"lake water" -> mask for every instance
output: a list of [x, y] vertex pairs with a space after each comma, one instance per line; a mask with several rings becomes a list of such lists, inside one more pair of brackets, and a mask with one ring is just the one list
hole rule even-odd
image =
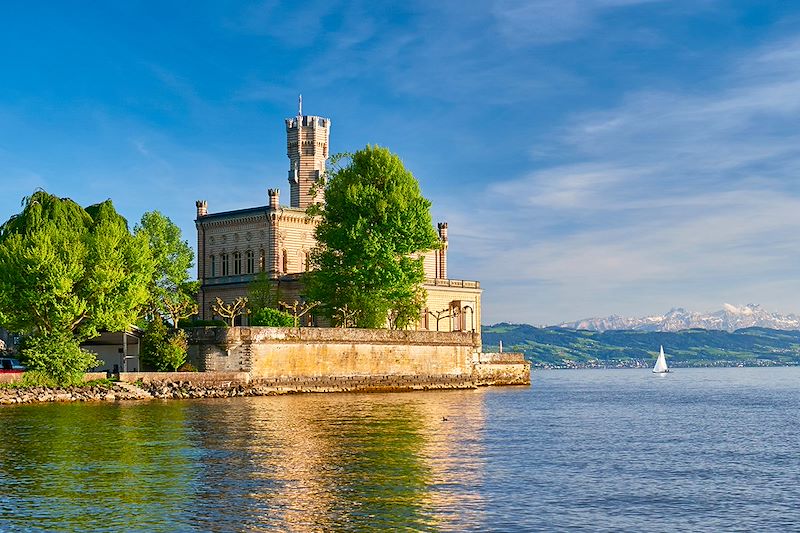
[[263, 531], [369, 530], [373, 529], [537, 531], [800, 531], [800, 368], [748, 369], [681, 369], [665, 377], [638, 370], [579, 370], [534, 372], [532, 387], [398, 394], [343, 394], [107, 404], [55, 404], [0, 407], [0, 530]]

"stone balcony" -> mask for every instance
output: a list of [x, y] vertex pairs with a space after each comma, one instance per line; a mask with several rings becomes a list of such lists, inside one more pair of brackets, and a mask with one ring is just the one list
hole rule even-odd
[[451, 279], [431, 278], [426, 278], [424, 284], [441, 287], [462, 288], [467, 289], [480, 289], [480, 282], [476, 281]]

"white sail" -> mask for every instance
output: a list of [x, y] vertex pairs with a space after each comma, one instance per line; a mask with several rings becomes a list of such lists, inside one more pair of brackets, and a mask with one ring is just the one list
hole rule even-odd
[[654, 373], [664, 373], [669, 372], [664, 353], [663, 346], [660, 346], [660, 353], [654, 367], [652, 371]]

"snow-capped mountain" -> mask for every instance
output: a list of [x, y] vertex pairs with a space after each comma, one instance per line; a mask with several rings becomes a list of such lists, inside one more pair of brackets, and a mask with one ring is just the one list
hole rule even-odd
[[754, 326], [782, 330], [800, 330], [800, 317], [794, 314], [784, 315], [777, 313], [771, 313], [754, 304], [738, 306], [725, 303], [722, 310], [711, 313], [703, 313], [688, 311], [682, 308], [674, 308], [665, 314], [638, 318], [613, 315], [605, 318], [589, 318], [572, 322], [559, 324], [559, 327], [600, 331], [611, 330], [672, 331], [695, 328], [733, 331], [737, 329]]

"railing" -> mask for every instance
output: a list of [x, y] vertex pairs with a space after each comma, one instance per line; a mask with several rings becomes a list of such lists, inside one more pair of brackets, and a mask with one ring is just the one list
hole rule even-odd
[[[224, 276], [208, 277], [203, 280], [203, 284], [205, 287], [219, 285], [238, 283], [251, 283], [255, 278], [256, 274], [243, 274], [239, 275], [232, 275]], [[278, 278], [282, 281], [287, 281], [298, 280], [304, 273], [290, 273], [288, 274], [281, 274]]]
[[432, 278], [427, 278], [424, 284], [437, 286], [459, 288], [467, 288], [476, 289], [480, 288], [480, 284], [478, 281]]
[[205, 278], [203, 281], [205, 286], [217, 285], [235, 283], [249, 283], [253, 281], [255, 274], [243, 274], [241, 275], [237, 275], [221, 276]]

